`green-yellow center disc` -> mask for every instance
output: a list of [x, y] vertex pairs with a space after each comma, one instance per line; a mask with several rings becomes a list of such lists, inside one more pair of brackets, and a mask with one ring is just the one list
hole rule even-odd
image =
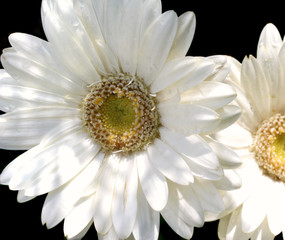
[[101, 114], [102, 116], [102, 120], [107, 128], [114, 133], [118, 134], [122, 134], [132, 128], [134, 125], [136, 117], [136, 113], [134, 108], [134, 104], [132, 100], [128, 98], [124, 97], [119, 98], [119, 97], [115, 95], [111, 95], [104, 101], [100, 109]]
[[90, 91], [82, 101], [81, 112], [81, 116], [83, 123], [91, 137], [107, 151], [118, 152], [130, 152], [142, 150], [156, 138], [158, 134], [159, 117], [156, 105], [155, 98], [150, 94], [148, 89], [140, 78], [126, 74], [119, 74], [102, 78], [100, 82], [90, 85]]
[[275, 148], [275, 152], [278, 157], [283, 159], [284, 162], [285, 160], [285, 133], [283, 133], [277, 136], [275, 141], [274, 144]]

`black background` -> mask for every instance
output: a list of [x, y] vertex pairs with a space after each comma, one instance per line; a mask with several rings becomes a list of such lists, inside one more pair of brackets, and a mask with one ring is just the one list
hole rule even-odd
[[[285, 30], [285, 14], [283, 6], [280, 5], [278, 1], [271, 1], [264, 3], [259, 1], [257, 5], [253, 5], [248, 1], [227, 1], [227, 4], [219, 3], [220, 1], [178, 1], [163, 1], [163, 11], [174, 9], [180, 16], [183, 12], [191, 10], [195, 12], [197, 23], [194, 39], [189, 52], [190, 56], [208, 56], [217, 54], [230, 55], [241, 61], [245, 55], [256, 55], [256, 49], [259, 36], [262, 29], [267, 23], [271, 22], [275, 24], [283, 37]], [[45, 196], [41, 196], [33, 200], [23, 204], [19, 204], [16, 199], [17, 193], [9, 190], [7, 186], [0, 186], [0, 202], [1, 214], [0, 219], [1, 239], [31, 239], [29, 240], [39, 239], [43, 240], [48, 239], [64, 239], [62, 223], [52, 229], [47, 230], [46, 227], [41, 225], [41, 210]], [[45, 39], [41, 24], [40, 13], [41, 0], [35, 0], [22, 1], [10, 0], [5, 1], [1, 0], [0, 5], [1, 12], [0, 17], [0, 49], [9, 47], [8, 38], [9, 34], [15, 32], [25, 32]], [[205, 224], [204, 228], [196, 228], [192, 239], [199, 240], [208, 239], [217, 240], [217, 222]], [[0, 171], [21, 152], [0, 150]], [[160, 240], [172, 240], [181, 239], [161, 220]], [[83, 239], [86, 240], [96, 239], [96, 234], [93, 225]], [[283, 237], [279, 236], [275, 238], [279, 240]]]

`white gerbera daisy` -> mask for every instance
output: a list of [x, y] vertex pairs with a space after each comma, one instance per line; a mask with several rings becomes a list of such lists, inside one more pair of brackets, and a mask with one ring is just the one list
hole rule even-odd
[[236, 88], [238, 95], [236, 102], [242, 109], [242, 114], [240, 120], [235, 124], [216, 135], [218, 139], [224, 142], [235, 150], [243, 160], [243, 164], [238, 171], [242, 179], [242, 188], [225, 194], [224, 199], [227, 209], [224, 213], [228, 213], [234, 209], [235, 210], [221, 220], [219, 226], [219, 234], [220, 238], [229, 240], [256, 239], [268, 240], [272, 239], [282, 231], [284, 236], [285, 224], [285, 188], [284, 184], [285, 180], [285, 103], [284, 99], [285, 83], [285, 45], [281, 38], [279, 33], [274, 25], [268, 24], [263, 30], [260, 37], [258, 45], [257, 58], [250, 56], [245, 58], [241, 64], [232, 58], [232, 69], [228, 82]]
[[1, 61], [5, 69], [0, 72], [0, 108], [6, 112], [0, 119], [0, 148], [28, 150], [6, 167], [1, 176], [1, 183], [9, 185], [10, 189], [19, 191], [18, 202], [25, 202], [39, 195], [48, 193], [42, 212], [42, 221], [49, 229], [64, 220], [64, 232], [68, 239], [80, 239], [94, 222], [100, 239], [125, 239], [131, 236], [137, 239], [157, 239], [159, 230], [160, 212], [168, 224], [182, 237], [191, 238], [194, 226], [202, 226], [204, 222], [204, 211], [219, 212], [223, 210], [222, 200], [217, 189], [233, 189], [239, 187], [240, 181], [231, 169], [240, 165], [238, 156], [221, 144], [211, 139], [207, 134], [221, 130], [233, 123], [239, 117], [239, 107], [228, 105], [236, 96], [233, 88], [220, 82], [228, 75], [228, 66], [226, 58], [219, 56], [207, 58], [184, 57], [194, 36], [195, 18], [194, 13], [188, 12], [178, 18], [174, 11], [161, 13], [161, 0], [42, 0], [42, 22], [49, 42], [24, 34], [14, 34], [9, 37], [12, 48], [4, 50]]

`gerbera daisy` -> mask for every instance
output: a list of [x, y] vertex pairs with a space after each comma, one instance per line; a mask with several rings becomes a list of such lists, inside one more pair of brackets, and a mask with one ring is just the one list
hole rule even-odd
[[238, 190], [225, 193], [224, 198], [226, 209], [225, 213], [232, 212], [220, 221], [219, 228], [219, 234], [220, 238], [229, 240], [236, 239], [240, 240], [247, 239], [264, 239], [268, 240], [272, 239], [282, 231], [284, 236], [285, 224], [285, 188], [284, 184], [285, 180], [285, 103], [284, 99], [285, 83], [285, 46], [276, 27], [271, 24], [267, 24], [263, 30], [258, 43], [257, 58], [252, 56], [246, 57], [241, 64], [234, 59], [230, 59], [232, 66], [228, 81], [237, 90], [238, 96], [236, 100], [237, 105], [241, 107], [242, 113], [240, 120], [235, 124], [228, 128], [216, 134], [217, 139], [225, 143], [236, 151], [243, 160], [243, 164], [238, 170], [242, 180], [242, 187]]
[[236, 96], [233, 88], [220, 82], [228, 75], [227, 58], [220, 56], [204, 57], [185, 57], [194, 35], [195, 17], [191, 11], [178, 17], [174, 11], [161, 12], [161, 0], [42, 0], [42, 20], [48, 42], [26, 34], [12, 34], [9, 39], [12, 47], [3, 51], [2, 62], [5, 69], [0, 72], [0, 108], [7, 113], [0, 117], [0, 148], [28, 150], [7, 166], [1, 175], [1, 183], [8, 185], [13, 190], [18, 190], [18, 202], [25, 202], [37, 196], [48, 193], [42, 210], [42, 221], [49, 229], [64, 220], [64, 231], [67, 239], [81, 239], [93, 223], [100, 239], [125, 239], [131, 236], [137, 239], [157, 239], [159, 230], [159, 219], [160, 213], [176, 233], [185, 238], [191, 238], [194, 226], [202, 226], [204, 222], [204, 211], [219, 212], [223, 210], [223, 203], [217, 189], [229, 190], [239, 187], [240, 181], [232, 169], [240, 165], [239, 157], [229, 149], [207, 136], [230, 125], [239, 117], [239, 107], [228, 105]]

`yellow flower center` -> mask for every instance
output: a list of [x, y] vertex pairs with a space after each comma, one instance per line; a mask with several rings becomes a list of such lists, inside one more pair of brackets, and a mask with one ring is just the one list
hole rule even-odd
[[285, 116], [278, 113], [262, 123], [262, 125], [256, 133], [254, 145], [255, 157], [258, 164], [265, 174], [269, 176], [275, 180], [279, 180], [285, 182]]
[[107, 98], [106, 98], [101, 107], [100, 111], [102, 115], [102, 120], [105, 126], [110, 129], [113, 133], [120, 134], [122, 134], [126, 131], [134, 126], [136, 115], [135, 109], [133, 105], [133, 101], [127, 97], [123, 97], [119, 98], [119, 97], [115, 95], [112, 95]]
[[81, 112], [81, 116], [84, 125], [92, 138], [106, 150], [115, 152], [119, 151], [126, 152], [142, 150], [156, 138], [158, 134], [158, 113], [156, 107], [155, 98], [150, 94], [148, 89], [140, 78], [126, 74], [119, 74], [101, 78], [100, 82], [90, 85], [90, 91], [82, 101]]

